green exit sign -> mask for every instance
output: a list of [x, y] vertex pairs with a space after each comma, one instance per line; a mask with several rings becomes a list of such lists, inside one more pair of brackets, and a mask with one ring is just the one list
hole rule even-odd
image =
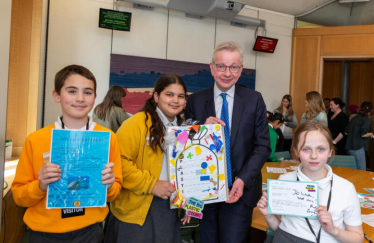
[[99, 25], [99, 27], [104, 28], [126, 31], [130, 31], [132, 13], [128, 12], [124, 12], [106, 9], [100, 8]]

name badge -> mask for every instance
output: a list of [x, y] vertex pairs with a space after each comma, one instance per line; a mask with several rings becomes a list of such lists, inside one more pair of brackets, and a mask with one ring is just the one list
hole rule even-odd
[[68, 218], [72, 217], [81, 216], [85, 215], [85, 208], [64, 208], [66, 209], [62, 209], [62, 218]]

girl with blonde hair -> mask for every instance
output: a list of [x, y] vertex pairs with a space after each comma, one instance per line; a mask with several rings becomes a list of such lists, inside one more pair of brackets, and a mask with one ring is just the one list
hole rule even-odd
[[306, 111], [302, 116], [300, 123], [300, 124], [306, 122], [313, 122], [320, 123], [326, 126], [327, 126], [328, 122], [327, 121], [327, 117], [322, 99], [321, 95], [316, 91], [311, 91], [306, 94], [305, 107], [306, 105]]
[[331, 134], [327, 127], [321, 124], [312, 122], [308, 122], [300, 125], [295, 133], [291, 149], [292, 157], [300, 162], [296, 171], [287, 173], [280, 176], [279, 180], [314, 182], [318, 182], [319, 192], [319, 207], [315, 209], [316, 219], [311, 219], [287, 215], [281, 215], [269, 214], [268, 209], [268, 195], [265, 190], [257, 205], [259, 211], [263, 214], [268, 225], [276, 233], [272, 243], [307, 243], [320, 242], [327, 243], [340, 242], [344, 243], [359, 242], [363, 242], [364, 238], [362, 223], [360, 206], [355, 188], [352, 183], [333, 173], [332, 169], [327, 163], [329, 158], [334, 156], [334, 149]]

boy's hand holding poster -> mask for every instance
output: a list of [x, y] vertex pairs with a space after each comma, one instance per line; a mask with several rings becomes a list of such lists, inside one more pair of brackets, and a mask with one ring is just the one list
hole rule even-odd
[[[175, 205], [176, 197], [185, 199], [184, 204], [182, 201], [182, 207], [186, 209], [186, 204], [190, 211], [195, 208], [194, 205], [202, 206], [197, 202], [201, 201], [205, 204], [221, 202], [228, 200], [228, 192], [226, 175], [225, 144], [223, 126], [215, 124], [208, 124], [206, 125], [180, 126], [172, 127], [168, 127], [168, 157], [169, 179], [177, 191], [171, 198], [171, 205]], [[200, 214], [199, 209], [193, 211]], [[202, 217], [202, 215], [197, 216], [189, 215], [195, 217]]]
[[318, 206], [319, 208], [319, 192], [318, 183], [312, 182], [291, 181], [275, 180], [268, 179], [268, 213], [271, 214], [286, 215], [303, 217], [317, 219], [318, 212], [315, 211]]
[[61, 171], [61, 179], [49, 185], [47, 192], [47, 208], [72, 208], [95, 207], [106, 207], [107, 186], [102, 184], [102, 172], [109, 159], [110, 136], [110, 132], [94, 131], [58, 130], [53, 128], [52, 133], [50, 160], [51, 163], [60, 165]]

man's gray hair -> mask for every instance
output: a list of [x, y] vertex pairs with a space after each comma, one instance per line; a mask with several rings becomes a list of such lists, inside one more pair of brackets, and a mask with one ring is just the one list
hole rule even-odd
[[215, 58], [216, 54], [220, 51], [226, 50], [228, 51], [235, 52], [235, 51], [239, 52], [240, 56], [240, 63], [243, 64], [243, 54], [244, 54], [243, 50], [238, 43], [231, 41], [227, 41], [219, 44], [215, 49], [212, 56], [212, 60], [213, 64], [215, 62]]

